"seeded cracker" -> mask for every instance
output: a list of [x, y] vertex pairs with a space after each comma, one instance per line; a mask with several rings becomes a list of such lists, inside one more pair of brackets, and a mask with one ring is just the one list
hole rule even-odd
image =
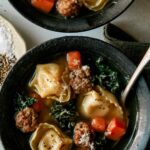
[[8, 73], [8, 72], [12, 67], [15, 64], [16, 60], [16, 59], [13, 53], [13, 47], [14, 49], [13, 40], [13, 36], [10, 29], [9, 28], [1, 19], [0, 22], [0, 90], [2, 85], [2, 84], [4, 81]]
[[5, 55], [0, 54], [0, 89], [4, 80], [7, 75], [8, 71], [11, 69], [14, 64], [15, 64], [16, 60], [15, 56], [12, 54], [10, 56], [5, 54]]

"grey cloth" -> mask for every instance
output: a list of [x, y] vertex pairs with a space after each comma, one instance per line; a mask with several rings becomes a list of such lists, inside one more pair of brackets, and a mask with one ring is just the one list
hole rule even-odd
[[[104, 27], [104, 36], [107, 42], [111, 44], [116, 47], [123, 53], [136, 65], [138, 65], [140, 61], [144, 55], [150, 45], [150, 43], [141, 43], [137, 41], [129, 35], [119, 28], [112, 24], [109, 24]], [[144, 70], [143, 73], [145, 79], [150, 90], [150, 63], [149, 63]]]

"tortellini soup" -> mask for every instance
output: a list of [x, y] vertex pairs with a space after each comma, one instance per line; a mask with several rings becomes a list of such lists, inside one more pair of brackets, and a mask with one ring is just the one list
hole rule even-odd
[[[127, 122], [126, 113], [120, 104], [118, 95], [121, 93], [121, 83], [118, 72], [105, 63], [101, 61], [101, 57], [96, 60], [94, 58], [92, 65], [88, 59], [84, 60], [82, 54], [78, 51], [71, 51], [54, 60], [44, 64], [37, 64], [35, 70], [26, 87], [22, 91], [17, 93], [16, 104], [17, 102], [15, 117], [16, 126], [21, 132], [30, 134], [29, 145], [32, 150], [88, 150], [109, 149], [125, 135], [127, 128]], [[110, 80], [114, 74], [115, 76], [115, 80]], [[112, 74], [110, 75], [107, 70]]]

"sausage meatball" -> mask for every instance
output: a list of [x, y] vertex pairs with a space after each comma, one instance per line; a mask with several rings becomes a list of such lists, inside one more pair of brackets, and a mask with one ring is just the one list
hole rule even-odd
[[80, 6], [80, 4], [78, 0], [58, 0], [56, 4], [56, 8], [57, 10], [62, 16], [66, 17], [70, 17], [77, 16], [79, 12]]
[[93, 87], [93, 83], [91, 82], [90, 69], [88, 66], [83, 66], [82, 68], [78, 69], [76, 69], [70, 72], [70, 84], [74, 92], [77, 94], [91, 91]]
[[90, 127], [86, 122], [81, 122], [77, 123], [74, 129], [74, 135], [73, 139], [74, 137], [74, 144], [75, 142], [76, 146], [80, 147], [78, 149], [90, 150], [94, 150], [94, 143], [93, 141], [94, 137], [94, 133], [92, 129]]
[[37, 128], [38, 124], [38, 115], [34, 110], [34, 109], [27, 107], [25, 108], [18, 113], [15, 118], [16, 124], [16, 126], [22, 130], [24, 132], [31, 132], [35, 130]]

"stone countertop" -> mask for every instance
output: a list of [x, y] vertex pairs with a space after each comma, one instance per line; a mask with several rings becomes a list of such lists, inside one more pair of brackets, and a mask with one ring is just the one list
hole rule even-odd
[[[22, 36], [27, 44], [27, 48], [29, 49], [43, 42], [53, 38], [64, 36], [76, 36], [74, 35], [81, 36], [86, 36], [104, 40], [103, 33], [103, 27], [94, 29], [90, 31], [81, 32], [77, 33], [63, 33], [51, 31], [40, 27], [36, 25], [29, 21], [16, 11], [7, 0], [0, 0], [0, 15], [4, 16], [7, 19], [11, 22]], [[122, 29], [128, 33], [141, 42], [150, 42], [150, 0], [135, 0], [133, 4], [128, 8], [126, 12], [125, 12], [112, 22], [114, 23], [114, 24]], [[0, 144], [0, 150], [3, 150], [1, 143]]]
[[127, 11], [123, 13], [123, 14], [113, 21], [114, 24], [122, 29], [131, 35], [137, 40], [141, 42], [150, 42], [150, 0], [134, 0], [133, 4], [129, 7]]

